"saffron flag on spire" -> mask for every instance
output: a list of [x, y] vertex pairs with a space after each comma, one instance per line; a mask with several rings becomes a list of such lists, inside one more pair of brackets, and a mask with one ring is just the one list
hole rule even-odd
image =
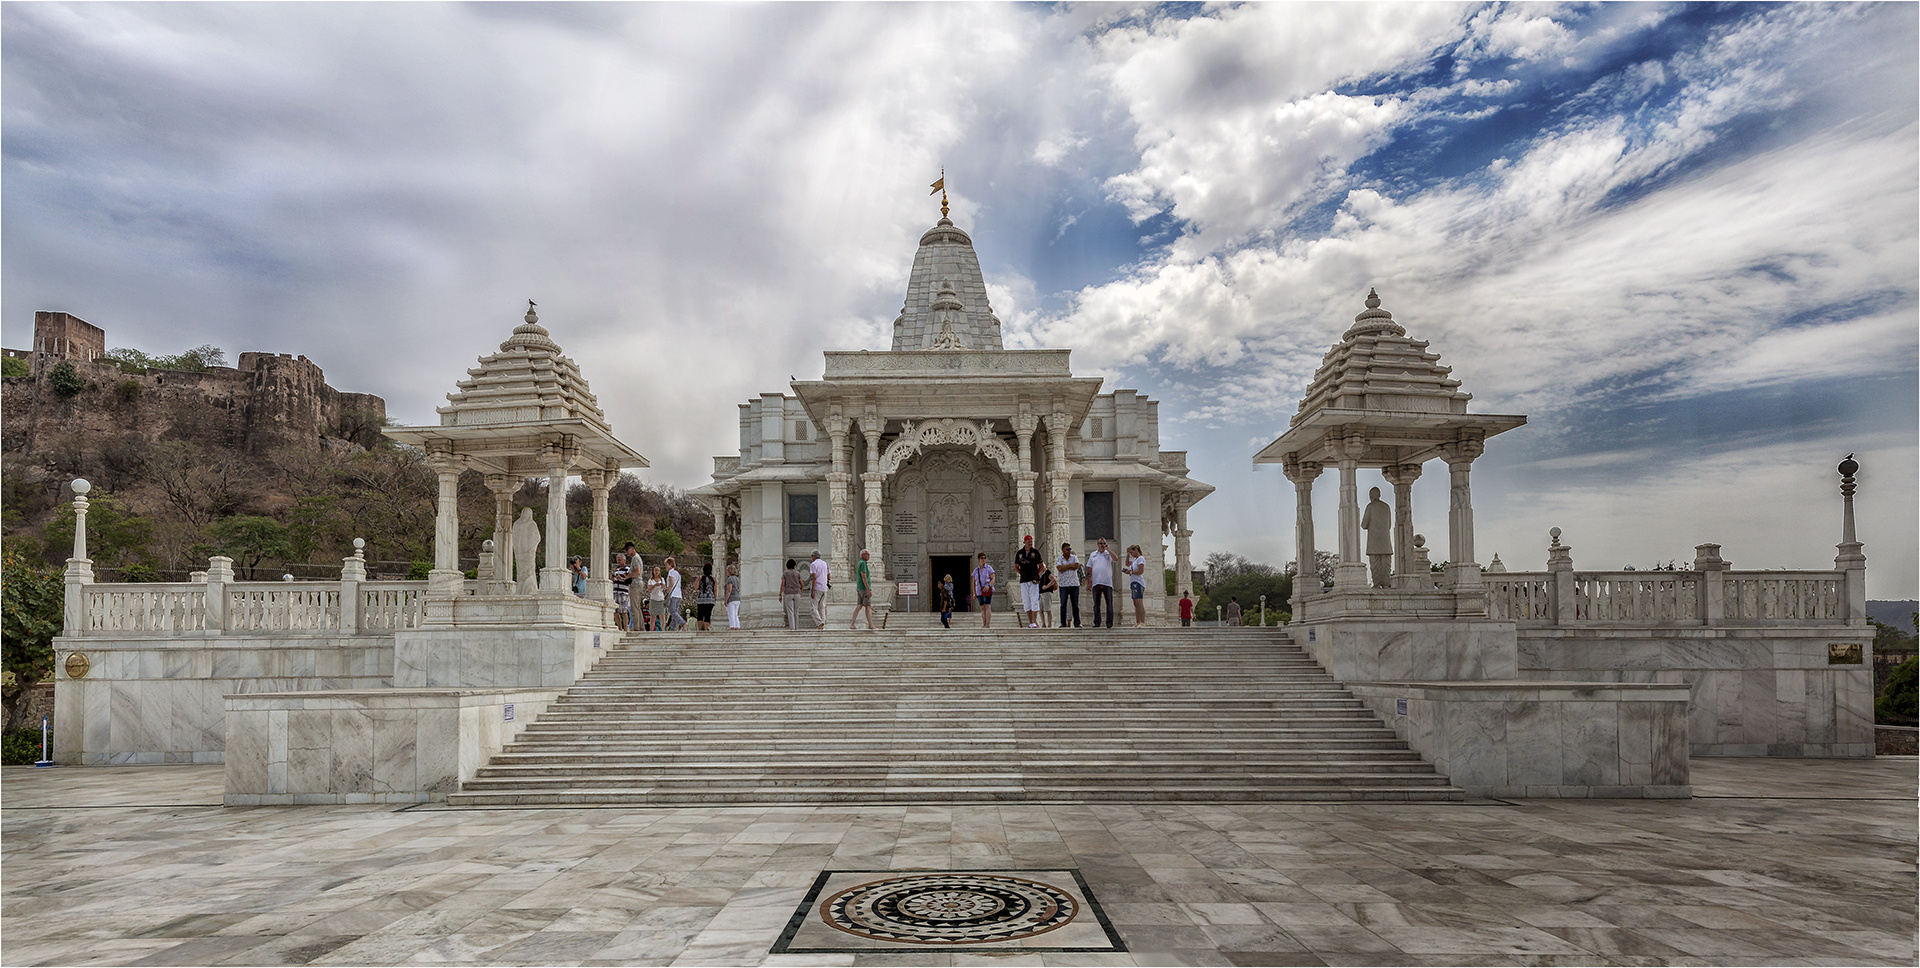
[[944, 190], [944, 174], [943, 176], [931, 185], [932, 191], [930, 191], [930, 195]]

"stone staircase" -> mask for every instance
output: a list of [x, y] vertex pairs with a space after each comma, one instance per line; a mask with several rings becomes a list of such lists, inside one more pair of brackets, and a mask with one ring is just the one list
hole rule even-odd
[[629, 636], [448, 801], [457, 805], [1211, 800], [1216, 801], [1458, 799], [1462, 795], [1277, 629], [982, 630], [972, 623], [955, 629], [811, 632], [653, 633]]

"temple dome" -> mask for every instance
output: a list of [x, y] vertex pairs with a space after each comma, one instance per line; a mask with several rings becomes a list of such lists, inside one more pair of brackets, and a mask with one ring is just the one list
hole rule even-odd
[[446, 427], [580, 420], [604, 434], [611, 435], [605, 416], [575, 362], [563, 354], [560, 346], [540, 324], [531, 304], [522, 322], [500, 346], [500, 352], [481, 358], [448, 398], [449, 405], [438, 409], [441, 426]]
[[1004, 349], [1000, 323], [990, 307], [984, 281], [969, 235], [945, 216], [921, 237], [910, 275], [907, 293], [900, 315], [894, 322], [892, 351], [932, 349], [943, 328], [940, 313], [953, 320], [953, 331], [968, 349]]

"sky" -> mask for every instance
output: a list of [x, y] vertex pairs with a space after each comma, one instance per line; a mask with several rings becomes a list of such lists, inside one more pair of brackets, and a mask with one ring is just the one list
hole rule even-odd
[[[497, 348], [534, 298], [546, 327], [583, 369], [617, 433], [653, 461], [648, 479], [685, 488], [707, 482], [713, 456], [737, 452], [737, 403], [821, 374], [823, 349], [886, 349], [918, 237], [939, 215], [927, 186], [945, 169], [956, 222], [972, 234], [1009, 347], [1070, 347], [1075, 371], [1159, 399], [1162, 447], [1188, 450], [1192, 475], [1219, 488], [1191, 512], [1196, 558], [1220, 550], [1279, 565], [1293, 557], [1292, 486], [1250, 456], [1284, 429], [1315, 369], [1374, 287], [1411, 336], [1429, 341], [1482, 412], [1528, 414], [1474, 465], [1477, 550], [1518, 570], [1542, 570], [1553, 526], [1584, 570], [1689, 561], [1698, 543], [1718, 542], [1735, 568], [1830, 568], [1841, 525], [1836, 462], [1854, 452], [1871, 598], [1915, 598], [1920, 577], [1920, 7], [1910, 4], [1269, 4], [1251, 5], [8, 3], [0, 8], [0, 338], [27, 348], [34, 310], [67, 310], [106, 329], [109, 344], [171, 354], [201, 344], [308, 355], [336, 388], [380, 394], [399, 423], [426, 423], [476, 358]], [[1445, 469], [1436, 463], [1415, 487], [1415, 528], [1446, 558]], [[1333, 535], [1334, 483], [1321, 479], [1318, 529]]]

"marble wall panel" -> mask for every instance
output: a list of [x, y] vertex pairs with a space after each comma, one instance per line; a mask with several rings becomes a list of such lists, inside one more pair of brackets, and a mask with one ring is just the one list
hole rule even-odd
[[242, 711], [234, 714], [234, 741], [226, 746], [224, 753], [226, 788], [229, 793], [248, 793], [268, 790], [268, 711]]
[[1806, 697], [1805, 702], [1809, 715], [1806, 733], [1806, 741], [1811, 744], [1830, 744], [1837, 741], [1836, 719], [1835, 682], [1833, 675], [1816, 672], [1806, 676]]
[[161, 704], [157, 695], [152, 703], [146, 702], [148, 690], [120, 682], [114, 682], [109, 686], [110, 704], [109, 714], [111, 721], [110, 733], [114, 741], [113, 753], [129, 752], [134, 753], [156, 750], [152, 724], [145, 718], [148, 705], [157, 706]]
[[1810, 714], [1807, 706], [1806, 683], [1809, 672], [1799, 669], [1784, 669], [1776, 671], [1774, 720], [1777, 730], [1769, 742], [1785, 744], [1805, 744]]
[[1442, 707], [1435, 719], [1436, 734], [1444, 723], [1450, 777], [1457, 775], [1466, 779], [1455, 781], [1456, 785], [1509, 786], [1509, 703], [1461, 702], [1457, 703], [1423, 703]]
[[1562, 753], [1564, 783], [1593, 787], [1620, 785], [1619, 728], [1618, 703], [1588, 702], [1565, 702], [1557, 704]]
[[[1835, 742], [1839, 744], [1871, 744], [1874, 740], [1874, 715], [1871, 673], [1869, 667], [1843, 667], [1836, 667], [1829, 674], [1834, 684], [1835, 708]], [[1856, 752], [1842, 755], [1861, 755]]]
[[1565, 764], [1560, 727], [1560, 718], [1554, 704], [1534, 701], [1508, 703], [1506, 732], [1507, 740], [1507, 770], [1511, 785], [1556, 785], [1563, 782]]
[[1678, 709], [1667, 710], [1656, 706], [1651, 725], [1652, 747], [1652, 781], [1654, 786], [1681, 786], [1689, 783], [1689, 745], [1684, 712]]
[[1777, 672], [1771, 668], [1745, 669], [1741, 675], [1740, 694], [1737, 707], [1740, 742], [1744, 744], [1766, 744], [1778, 741], [1780, 730], [1776, 723], [1777, 696], [1776, 691]]
[[267, 728], [268, 762], [268, 793], [287, 793], [288, 769], [288, 740], [289, 734], [288, 711], [281, 708], [268, 711]]
[[415, 751], [418, 788], [422, 791], [443, 794], [457, 789], [460, 775], [459, 744], [461, 739], [458, 708], [435, 707], [420, 711], [416, 723], [417, 734]]
[[177, 647], [169, 647], [158, 652], [161, 661], [160, 678], [177, 679], [191, 678], [193, 674], [194, 657], [202, 650]]
[[327, 709], [331, 749], [331, 773], [328, 789], [339, 792], [372, 793], [373, 724], [365, 709]]
[[416, 765], [417, 727], [415, 716], [411, 710], [370, 708], [367, 713], [372, 729], [371, 768], [371, 787], [374, 792], [392, 793], [420, 790]]
[[1620, 702], [1617, 714], [1619, 776], [1619, 784], [1643, 786], [1652, 783], [1652, 748], [1654, 740], [1652, 722], [1656, 712], [1654, 702]]

